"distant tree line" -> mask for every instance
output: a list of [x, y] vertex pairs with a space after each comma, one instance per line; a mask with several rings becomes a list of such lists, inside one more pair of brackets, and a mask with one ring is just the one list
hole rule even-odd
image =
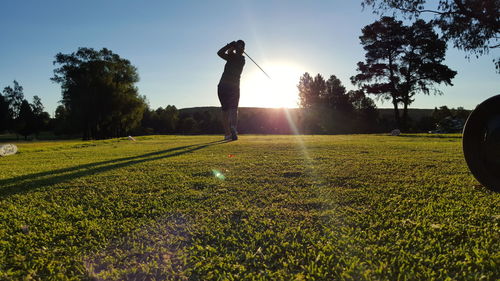
[[[433, 110], [429, 109], [409, 109], [408, 118], [408, 128], [406, 132], [417, 133], [425, 133], [429, 132], [436, 133], [458, 133], [462, 131], [468, 116], [472, 110], [467, 110], [461, 107], [455, 108], [449, 108], [445, 105], [440, 107], [435, 107]], [[392, 114], [388, 114], [388, 109], [379, 110], [379, 125], [384, 132], [387, 132], [393, 129], [395, 124]]]
[[50, 119], [50, 114], [44, 111], [44, 107], [39, 97], [35, 95], [32, 102], [30, 104], [24, 97], [23, 87], [15, 80], [13, 82], [13, 86], [6, 86], [0, 95], [0, 132], [10, 132], [16, 134], [17, 138], [22, 135], [26, 140], [29, 135], [36, 135], [41, 131], [49, 129]]
[[361, 90], [347, 92], [341, 81], [333, 74], [326, 81], [320, 73], [313, 78], [308, 72], [300, 77], [298, 86], [300, 107], [303, 109], [299, 124], [300, 131], [304, 133], [365, 133], [376, 132], [378, 129], [378, 113], [374, 102]]
[[[239, 132], [246, 134], [334, 134], [357, 133], [381, 133], [390, 131], [395, 125], [392, 116], [384, 109], [377, 109], [371, 99], [365, 96], [361, 90], [347, 92], [339, 79], [332, 75], [326, 81], [319, 73], [313, 78], [307, 72], [300, 78], [299, 85], [301, 108], [285, 109], [261, 108], [239, 108]], [[74, 119], [69, 118], [64, 105], [58, 106], [52, 119], [46, 111], [40, 99], [35, 95], [31, 104], [24, 98], [23, 87], [15, 80], [14, 85], [5, 87], [0, 98], [0, 133], [10, 132], [20, 136], [35, 138], [41, 132], [48, 132], [61, 138], [84, 137], [83, 132], [75, 130]], [[220, 107], [206, 107], [178, 109], [173, 105], [152, 109], [145, 103], [143, 113], [134, 127], [118, 136], [158, 134], [223, 134], [223, 129], [221, 124]], [[459, 132], [470, 112], [462, 108], [450, 108], [442, 106], [433, 110], [416, 110], [424, 113], [409, 110], [409, 125], [408, 132]]]

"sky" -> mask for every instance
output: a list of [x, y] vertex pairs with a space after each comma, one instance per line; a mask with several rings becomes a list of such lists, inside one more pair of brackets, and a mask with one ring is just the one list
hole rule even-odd
[[[137, 84], [140, 94], [146, 96], [151, 109], [173, 104], [178, 108], [205, 106], [219, 106], [217, 87], [225, 62], [216, 55], [216, 51], [232, 40], [243, 39], [246, 43], [246, 52], [272, 77], [270, 81], [248, 58], [242, 74], [240, 106], [275, 107], [296, 107], [297, 97], [296, 86], [302, 73], [308, 72], [312, 75], [320, 74], [327, 78], [331, 75], [337, 76], [348, 90], [356, 90], [349, 78], [356, 74], [356, 63], [364, 60], [364, 51], [359, 42], [362, 28], [379, 18], [369, 9], [362, 10], [361, 0], [298, 1], [294, 0], [216, 0], [212, 1], [168, 0], [88, 0], [84, 1], [52, 0], [1, 0], [0, 8], [0, 89], [12, 84], [15, 79], [23, 86], [26, 97], [30, 102], [34, 94], [40, 96], [46, 109], [52, 116], [61, 98], [61, 85], [52, 82], [54, 56], [58, 53], [73, 53], [80, 47], [99, 49], [105, 47], [131, 62], [138, 70], [140, 80]], [[500, 50], [491, 51], [489, 55], [465, 59], [466, 53], [449, 46], [445, 63], [458, 73], [453, 82], [454, 86], [439, 86], [444, 94], [440, 96], [418, 94], [411, 108], [432, 108], [444, 105], [471, 109], [487, 98], [500, 93], [500, 75], [495, 72], [492, 59], [500, 56]], [[376, 101], [378, 108], [388, 108], [393, 105], [388, 102]]]

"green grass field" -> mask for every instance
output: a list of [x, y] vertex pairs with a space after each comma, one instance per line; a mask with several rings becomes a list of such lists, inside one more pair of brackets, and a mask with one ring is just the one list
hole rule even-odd
[[296, 280], [499, 280], [500, 273], [500, 196], [480, 186], [467, 169], [462, 153], [460, 135], [410, 135], [397, 137], [370, 135], [336, 136], [243, 136], [237, 142], [219, 143], [219, 136], [167, 136], [139, 137], [136, 142], [125, 139], [93, 141], [18, 142], [20, 153], [0, 159], [0, 280]]

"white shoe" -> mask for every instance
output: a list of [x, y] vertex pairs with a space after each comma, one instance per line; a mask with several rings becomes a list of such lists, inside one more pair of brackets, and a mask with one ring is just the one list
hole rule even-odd
[[231, 140], [231, 135], [228, 135], [224, 136], [224, 141], [228, 141]]

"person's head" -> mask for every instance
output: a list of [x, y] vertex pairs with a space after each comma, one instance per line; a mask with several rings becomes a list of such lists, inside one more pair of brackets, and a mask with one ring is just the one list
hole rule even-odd
[[245, 42], [242, 40], [237, 40], [234, 49], [236, 53], [241, 55], [242, 54], [243, 54], [245, 47]]

